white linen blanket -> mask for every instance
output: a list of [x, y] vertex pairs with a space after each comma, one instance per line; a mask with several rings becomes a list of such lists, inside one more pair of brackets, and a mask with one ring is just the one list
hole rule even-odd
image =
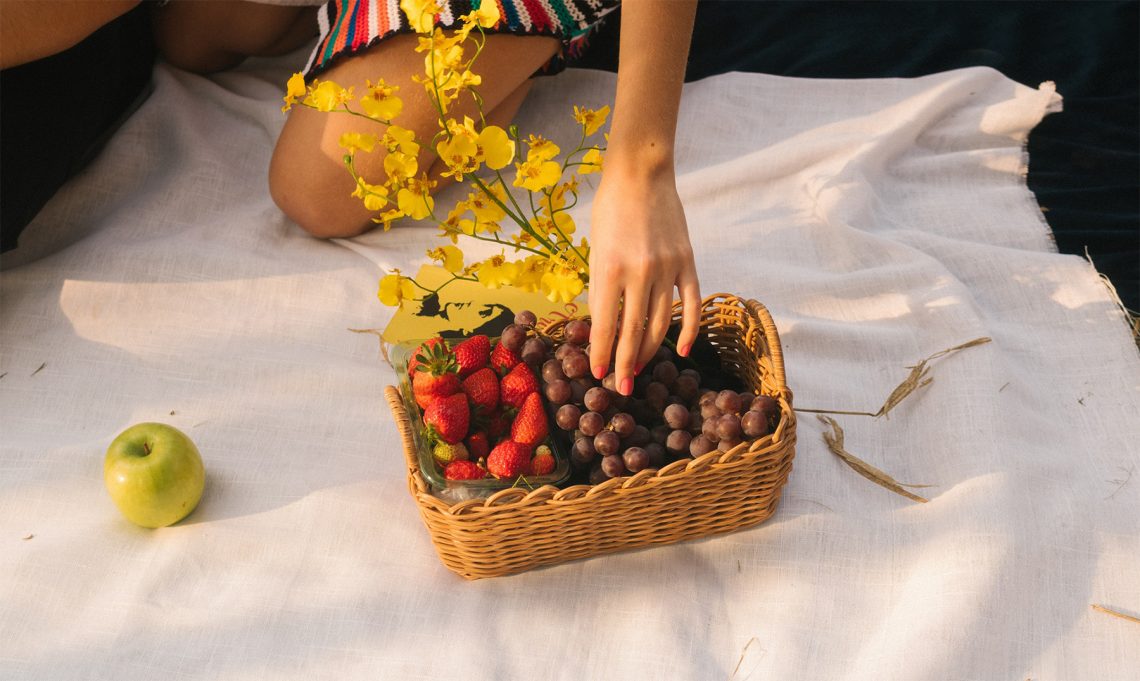
[[[926, 505], [912, 502], [862, 479], [827, 450], [814, 415], [802, 413], [795, 468], [775, 517], [761, 526], [726, 536], [580, 561], [498, 579], [464, 582], [439, 563], [407, 491], [399, 440], [381, 393], [395, 375], [378, 357], [376, 339], [348, 328], [383, 327], [392, 313], [374, 298], [381, 266], [415, 270], [436, 230], [408, 225], [338, 244], [310, 239], [278, 212], [266, 193], [266, 170], [292, 54], [207, 79], [157, 66], [155, 92], [91, 167], [65, 187], [27, 231], [21, 249], [0, 261], [0, 679], [877, 679], [1134, 679], [1140, 666], [1140, 625], [1091, 609], [1092, 604], [1140, 615], [1140, 359], [1118, 312], [1092, 268], [1081, 258], [1058, 255], [1025, 179], [1025, 136], [1060, 100], [1050, 87], [1028, 88], [982, 68], [906, 80], [826, 81], [729, 74], [686, 86], [679, 132], [678, 173], [705, 293], [724, 291], [762, 300], [778, 322], [797, 407], [873, 412], [918, 359], [981, 335], [994, 341], [933, 362], [933, 381], [882, 419], [839, 415], [850, 451], [904, 481], [925, 484]], [[202, 450], [209, 477], [201, 507], [182, 524], [151, 532], [122, 520], [102, 487], [102, 453], [118, 431], [144, 419], [166, 421], [188, 431]], [[539, 82], [520, 117], [522, 130], [573, 135], [570, 104], [600, 105], [612, 97], [612, 75], [570, 71]], [[589, 188], [576, 212], [583, 225], [589, 214]]]

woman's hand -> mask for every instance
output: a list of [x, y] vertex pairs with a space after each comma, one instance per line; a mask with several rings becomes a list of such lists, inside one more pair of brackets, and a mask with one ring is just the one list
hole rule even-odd
[[659, 348], [671, 320], [674, 288], [679, 291], [683, 307], [682, 326], [676, 348], [686, 356], [698, 332], [700, 308], [699, 286], [684, 211], [677, 193], [673, 154], [679, 103], [696, 8], [696, 0], [623, 0], [618, 79], [613, 118], [603, 165], [603, 176], [592, 208], [589, 305], [592, 319], [590, 363], [595, 377], [604, 378], [613, 357], [617, 391], [628, 396], [632, 391], [633, 377]]
[[699, 284], [683, 208], [678, 195], [671, 163], [664, 169], [629, 168], [609, 165], [610, 158], [592, 206], [589, 305], [592, 321], [590, 361], [593, 373], [599, 379], [605, 376], [613, 356], [617, 391], [625, 395], [631, 394], [633, 378], [658, 350], [672, 320], [674, 289], [679, 292], [683, 307], [681, 331], [677, 341], [678, 353], [686, 356], [698, 332], [700, 309]]

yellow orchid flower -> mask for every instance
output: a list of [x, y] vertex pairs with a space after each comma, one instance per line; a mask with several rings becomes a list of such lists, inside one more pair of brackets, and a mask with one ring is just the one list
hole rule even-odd
[[369, 153], [373, 150], [379, 141], [376, 135], [364, 133], [348, 132], [342, 134], [339, 140], [339, 145], [351, 153], [360, 150]]
[[552, 159], [557, 156], [560, 151], [559, 147], [551, 141], [540, 136], [530, 135], [528, 139], [528, 151], [527, 160], [532, 162], [539, 160], [547, 161]]
[[281, 110], [285, 112], [289, 111], [298, 99], [306, 94], [307, 89], [303, 75], [299, 73], [294, 73], [287, 82], [286, 93], [283, 98], [284, 104]]
[[385, 207], [388, 203], [388, 192], [387, 188], [381, 185], [371, 185], [358, 176], [357, 181], [357, 185], [352, 194], [353, 197], [361, 198], [366, 209], [373, 212], [378, 211]]
[[586, 136], [590, 136], [594, 134], [603, 126], [610, 111], [608, 104], [596, 110], [581, 108], [575, 105], [573, 110], [575, 120], [584, 126]]
[[420, 220], [430, 216], [434, 208], [434, 200], [432, 196], [424, 192], [418, 192], [406, 187], [399, 190], [397, 197], [397, 204], [400, 210], [408, 216], [415, 220]]
[[399, 151], [408, 156], [417, 156], [421, 147], [415, 140], [415, 132], [395, 125], [390, 125], [386, 130], [383, 137], [383, 141], [386, 147], [391, 151]]
[[515, 151], [515, 143], [501, 127], [488, 124], [478, 133], [477, 143], [486, 165], [494, 170], [499, 170], [510, 164], [514, 157]]
[[528, 161], [521, 163], [516, 163], [517, 176], [513, 182], [513, 186], [525, 188], [530, 191], [539, 191], [552, 187], [559, 181], [561, 174], [561, 167], [557, 162], [539, 159], [533, 160], [528, 155]]
[[497, 289], [505, 285], [512, 285], [518, 274], [518, 264], [507, 261], [503, 255], [496, 255], [478, 264], [475, 274], [478, 281], [488, 288]]
[[331, 81], [314, 81], [314, 85], [309, 90], [303, 103], [323, 112], [330, 112], [339, 108], [345, 103], [353, 98], [352, 87], [346, 89]]
[[364, 114], [371, 118], [381, 121], [390, 121], [398, 116], [402, 112], [403, 101], [393, 93], [399, 90], [399, 86], [388, 86], [384, 80], [380, 79], [376, 84], [366, 80], [368, 94], [360, 99], [361, 108]]
[[458, 272], [464, 269], [463, 260], [463, 254], [461, 250], [455, 246], [451, 245], [446, 245], [438, 248], [427, 250], [427, 256], [439, 263], [448, 271], [453, 273]]
[[[506, 216], [505, 211], [493, 200], [481, 191], [471, 193], [465, 202], [465, 208], [471, 211], [475, 216], [477, 221], [481, 224], [497, 222]], [[505, 203], [507, 197], [499, 184], [490, 187], [491, 192], [500, 202]]]
[[526, 258], [519, 263], [519, 271], [515, 281], [514, 286], [528, 292], [534, 292], [540, 290], [542, 277], [546, 273], [549, 262], [544, 256], [537, 255], [533, 255]]
[[603, 152], [596, 147], [592, 147], [583, 155], [581, 164], [578, 168], [578, 173], [583, 175], [601, 172], [603, 168]]
[[387, 154], [384, 160], [384, 169], [391, 181], [396, 184], [400, 184], [413, 177], [418, 171], [418, 161], [416, 156], [404, 154], [400, 151], [394, 151]]
[[578, 272], [570, 268], [554, 265], [541, 277], [541, 285], [549, 301], [567, 303], [573, 301], [584, 289], [584, 284]]
[[393, 222], [397, 219], [405, 217], [405, 214], [397, 208], [392, 208], [378, 216], [371, 218], [372, 222], [382, 225], [385, 232], [389, 231]]
[[436, 0], [400, 0], [400, 7], [407, 17], [409, 22], [409, 26], [418, 33], [431, 33], [434, 28], [435, 16], [441, 9]]
[[402, 308], [405, 302], [414, 299], [415, 291], [414, 285], [410, 279], [401, 275], [399, 269], [394, 269], [392, 274], [387, 275], [380, 279], [378, 297], [382, 303], [389, 306], [398, 306]]

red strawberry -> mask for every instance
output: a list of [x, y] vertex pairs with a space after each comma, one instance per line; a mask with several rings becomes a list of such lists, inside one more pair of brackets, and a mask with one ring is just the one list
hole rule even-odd
[[487, 430], [490, 441], [493, 442], [497, 441], [501, 436], [509, 431], [511, 420], [508, 414], [505, 413], [501, 406], [489, 415], [487, 421]]
[[448, 480], [475, 480], [485, 478], [487, 474], [485, 470], [472, 461], [458, 460], [460, 461], [454, 461], [447, 465], [444, 471], [444, 477]]
[[490, 355], [490, 365], [501, 375], [505, 374], [522, 362], [521, 357], [500, 342], [494, 348]]
[[431, 348], [444, 342], [443, 337], [437, 336], [426, 341], [417, 348], [412, 354], [412, 356], [408, 363], [408, 367], [409, 375], [414, 376], [417, 367], [421, 362], [420, 358], [421, 354], [430, 354]]
[[525, 399], [511, 427], [511, 440], [534, 448], [545, 440], [548, 434], [548, 423], [546, 414], [543, 407], [540, 395], [536, 392], [531, 392]]
[[542, 452], [540, 447], [540, 452], [535, 455], [531, 463], [533, 474], [538, 476], [550, 474], [555, 469], [556, 465], [555, 459], [549, 450]]
[[489, 413], [498, 406], [500, 393], [499, 381], [498, 377], [491, 368], [485, 367], [473, 373], [462, 381], [462, 390], [476, 407], [484, 413]]
[[532, 449], [526, 445], [508, 440], [497, 445], [490, 453], [487, 459], [487, 470], [497, 478], [512, 478], [522, 475], [528, 475], [531, 471], [530, 461]]
[[417, 403], [422, 409], [426, 409], [436, 398], [450, 396], [460, 391], [460, 381], [457, 371], [457, 364], [444, 343], [440, 342], [432, 345], [418, 355], [420, 360], [412, 377], [413, 394]]
[[470, 418], [470, 413], [466, 396], [462, 394], [455, 394], [450, 396], [438, 398], [429, 404], [425, 411], [423, 419], [425, 424], [431, 429], [438, 438], [448, 443], [456, 443], [461, 441], [467, 434]]
[[483, 459], [489, 454], [490, 446], [487, 433], [480, 431], [475, 431], [469, 435], [466, 441], [466, 445], [471, 459], [476, 460]]
[[537, 393], [539, 386], [536, 378], [531, 370], [527, 365], [520, 363], [513, 368], [502, 380], [500, 386], [500, 399], [503, 404], [518, 408], [522, 406], [528, 395], [532, 393]]
[[459, 367], [459, 373], [461, 378], [469, 375], [488, 365], [489, 357], [491, 351], [489, 338], [484, 335], [477, 335], [471, 337], [454, 347], [453, 352]]

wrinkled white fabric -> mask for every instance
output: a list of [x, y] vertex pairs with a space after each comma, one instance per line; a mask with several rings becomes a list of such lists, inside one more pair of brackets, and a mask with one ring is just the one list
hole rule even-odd
[[[801, 414], [795, 468], [775, 517], [756, 528], [720, 537], [564, 564], [506, 578], [465, 583], [439, 563], [407, 489], [399, 441], [381, 394], [394, 375], [379, 358], [376, 338], [347, 328], [382, 328], [392, 314], [375, 297], [379, 266], [415, 270], [437, 230], [409, 225], [338, 244], [309, 239], [279, 213], [266, 193], [266, 172], [290, 60], [260, 61], [210, 80], [159, 66], [155, 92], [91, 167], [62, 190], [0, 265], [0, 678], [9, 679], [819, 679], [1133, 679], [1140, 666], [1140, 626], [1090, 609], [1093, 603], [1140, 615], [1140, 359], [1117, 309], [1085, 260], [1056, 253], [1039, 209], [1024, 184], [1026, 135], [1060, 100], [1049, 87], [1030, 89], [983, 68], [907, 80], [828, 81], [730, 74], [686, 86], [679, 129], [678, 174], [705, 294], [724, 290], [763, 301], [781, 329], [790, 386], [800, 407], [874, 411], [918, 359], [981, 335], [994, 341], [933, 362], [933, 382], [882, 419], [839, 415], [850, 451], [906, 482], [929, 484], [927, 505], [911, 502], [866, 481], [828, 452], [813, 414]], [[102, 453], [118, 431], [144, 419], [171, 422], [196, 439], [209, 472], [206, 496], [187, 522], [156, 531], [135, 528], [118, 515], [102, 486]], [[571, 104], [600, 105], [612, 97], [612, 75], [570, 71], [538, 82], [520, 117], [520, 127], [572, 142]], [[591, 188], [574, 211], [585, 229]]]

